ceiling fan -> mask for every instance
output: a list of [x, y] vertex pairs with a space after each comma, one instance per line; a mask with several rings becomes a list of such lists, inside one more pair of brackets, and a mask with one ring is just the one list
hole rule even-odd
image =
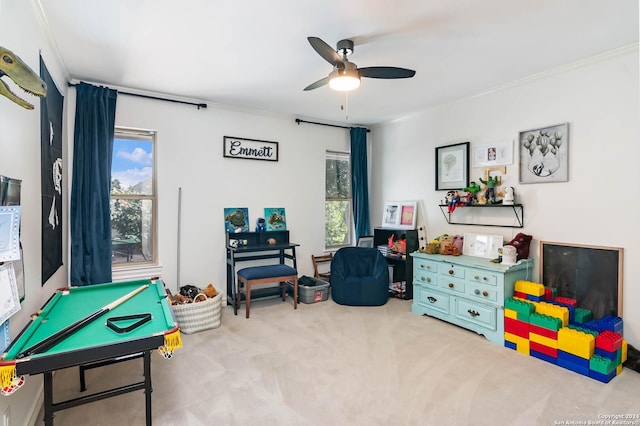
[[353, 53], [354, 47], [353, 41], [348, 39], [340, 40], [337, 44], [337, 49], [333, 50], [327, 43], [317, 37], [308, 37], [308, 41], [318, 54], [328, 62], [333, 65], [334, 69], [328, 76], [313, 83], [306, 87], [304, 91], [312, 90], [325, 85], [328, 83], [331, 88], [338, 91], [347, 91], [355, 89], [360, 86], [360, 77], [384, 79], [412, 78], [416, 71], [404, 68], [382, 66], [358, 68], [356, 64], [348, 60], [347, 56]]

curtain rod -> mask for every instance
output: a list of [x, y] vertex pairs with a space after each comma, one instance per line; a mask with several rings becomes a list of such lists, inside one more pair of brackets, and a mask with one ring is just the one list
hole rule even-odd
[[[305, 123], [333, 127], [346, 129], [356, 128], [354, 127], [343, 126], [337, 125], [324, 123], [308, 121], [296, 118], [295, 121], [298, 125], [301, 123]], [[370, 129], [366, 128], [367, 133], [370, 132]]]
[[[157, 100], [178, 103], [196, 106], [198, 110], [202, 108], [204, 109], [208, 108], [206, 103], [195, 103], [191, 102], [172, 99], [140, 94], [116, 90], [120, 94], [126, 95]], [[68, 87], [75, 87], [78, 85], [73, 83], [68, 82]]]

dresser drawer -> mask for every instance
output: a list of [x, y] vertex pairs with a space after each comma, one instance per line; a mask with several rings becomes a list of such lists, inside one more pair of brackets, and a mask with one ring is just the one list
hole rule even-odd
[[476, 285], [472, 283], [468, 283], [466, 287], [466, 294], [471, 297], [476, 299], [483, 300], [488, 302], [497, 303], [498, 293], [496, 289], [489, 286]]
[[446, 263], [441, 263], [438, 267], [438, 272], [443, 275], [464, 279], [466, 275], [466, 268], [458, 265]]
[[474, 303], [468, 300], [456, 298], [454, 302], [455, 317], [481, 326], [491, 330], [496, 330], [496, 308]]
[[438, 287], [445, 290], [462, 294], [465, 293], [466, 283], [464, 279], [452, 277], [442, 276], [442, 275], [438, 277]]
[[414, 274], [421, 271], [426, 272], [436, 273], [438, 269], [439, 262], [417, 258], [414, 258]]
[[414, 283], [418, 283], [434, 287], [437, 287], [438, 283], [438, 278], [437, 274], [423, 271], [424, 270], [416, 270], [414, 273]]
[[424, 287], [420, 285], [414, 286], [414, 302], [424, 307], [438, 311], [445, 314], [449, 314], [450, 310], [450, 297], [447, 295]]
[[491, 285], [496, 286], [498, 279], [498, 275], [492, 272], [479, 269], [467, 269], [467, 280], [479, 283]]

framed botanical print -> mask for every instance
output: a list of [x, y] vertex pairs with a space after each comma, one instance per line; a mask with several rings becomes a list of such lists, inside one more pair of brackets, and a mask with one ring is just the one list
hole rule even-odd
[[465, 142], [436, 148], [435, 162], [436, 178], [435, 190], [461, 190], [469, 185], [469, 142]]

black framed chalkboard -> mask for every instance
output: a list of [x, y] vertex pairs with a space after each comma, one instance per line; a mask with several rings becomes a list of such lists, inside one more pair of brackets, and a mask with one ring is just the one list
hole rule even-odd
[[599, 319], [608, 314], [622, 317], [622, 278], [623, 248], [580, 245], [540, 241], [540, 275], [543, 285], [556, 288], [559, 296], [569, 297], [577, 300], [578, 307], [591, 310], [594, 319]]

